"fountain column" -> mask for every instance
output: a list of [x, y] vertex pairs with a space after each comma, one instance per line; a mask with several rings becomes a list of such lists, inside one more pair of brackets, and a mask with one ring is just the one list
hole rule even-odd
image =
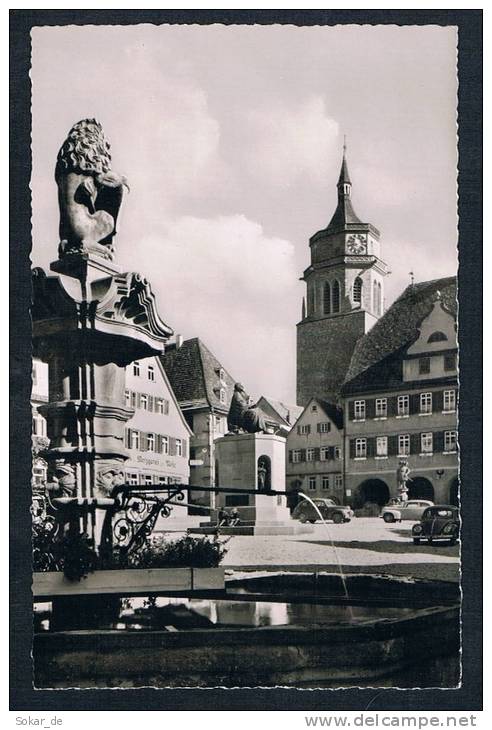
[[110, 495], [113, 487], [124, 482], [124, 463], [127, 457], [125, 441], [125, 425], [134, 412], [125, 404], [125, 368], [130, 362], [161, 353], [173, 330], [160, 319], [149, 282], [137, 272], [122, 272], [115, 262], [113, 242], [118, 212], [127, 180], [111, 170], [109, 148], [99, 124], [94, 120], [84, 120], [73, 127], [59, 153], [55, 176], [58, 184], [60, 212], [60, 241], [57, 260], [51, 264], [52, 276], [37, 268], [33, 273], [33, 355], [49, 365], [49, 402], [39, 409], [47, 421], [47, 435], [51, 443], [45, 454], [53, 496], [60, 507], [71, 508], [72, 521], [82, 519], [82, 527], [99, 546], [104, 510], [113, 503]]

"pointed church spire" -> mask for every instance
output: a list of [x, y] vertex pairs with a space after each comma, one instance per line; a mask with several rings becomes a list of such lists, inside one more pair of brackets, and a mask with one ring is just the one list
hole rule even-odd
[[[342, 163], [339, 178], [337, 185], [340, 194], [340, 188], [342, 185], [342, 193], [350, 195], [351, 182], [348, 170], [348, 167], [346, 159], [346, 151], [347, 147], [346, 142], [346, 137], [344, 134], [343, 154]], [[344, 191], [344, 186], [348, 186], [348, 190]]]
[[362, 223], [356, 214], [352, 206], [351, 199], [350, 201], [352, 185], [348, 169], [346, 154], [347, 145], [346, 144], [346, 137], [344, 137], [343, 154], [340, 173], [337, 185], [338, 195], [338, 204], [335, 212], [327, 228], [343, 228], [350, 224], [360, 224]]

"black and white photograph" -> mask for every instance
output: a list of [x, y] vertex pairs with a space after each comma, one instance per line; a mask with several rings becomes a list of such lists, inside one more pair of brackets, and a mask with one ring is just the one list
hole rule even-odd
[[[32, 685], [35, 690], [233, 689], [237, 688], [459, 690], [463, 685], [462, 587], [463, 493], [466, 484], [461, 423], [460, 262], [458, 164], [458, 26], [451, 24], [279, 24], [163, 23], [89, 24], [82, 19], [73, 24], [34, 23], [30, 33], [31, 358], [31, 514], [24, 517], [32, 528]], [[476, 507], [480, 502], [481, 484], [475, 483]]]

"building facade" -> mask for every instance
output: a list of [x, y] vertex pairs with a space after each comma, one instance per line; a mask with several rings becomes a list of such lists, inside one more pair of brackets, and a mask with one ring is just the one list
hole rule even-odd
[[351, 199], [352, 184], [350, 178], [344, 149], [343, 161], [337, 186], [338, 202], [335, 212], [328, 226], [312, 236], [309, 242], [311, 261], [302, 278], [306, 282], [307, 296], [303, 301], [301, 321], [297, 325], [297, 404], [305, 406], [311, 397], [319, 397], [335, 403], [338, 398], [357, 342], [374, 324], [383, 313], [384, 301], [384, 277], [388, 273], [386, 264], [381, 258], [380, 232], [371, 224], [362, 222], [353, 209]]
[[125, 393], [127, 406], [134, 409], [134, 414], [127, 424], [126, 433], [126, 446], [129, 456], [125, 464], [126, 482], [133, 485], [157, 485], [177, 483], [189, 484], [189, 444], [192, 433], [181, 411], [159, 358], [151, 357], [131, 364], [126, 368]]
[[[204, 486], [208, 487], [216, 485], [215, 473], [216, 466], [214, 441], [227, 433], [227, 417], [234, 389], [235, 381], [199, 338], [182, 341], [167, 346], [161, 360], [186, 421], [193, 433], [190, 443], [190, 484], [196, 487]], [[209, 492], [196, 490], [190, 493], [190, 501], [203, 506], [213, 506], [213, 495]]]
[[32, 369], [32, 390], [31, 397], [32, 419], [32, 484], [33, 488], [40, 487], [46, 483], [47, 477], [47, 464], [40, 454], [48, 447], [49, 443], [47, 436], [46, 420], [38, 410], [39, 407], [48, 402], [48, 365], [38, 360], [33, 360]]
[[286, 404], [266, 396], [261, 396], [257, 404], [263, 413], [268, 426], [286, 433], [290, 432], [293, 426], [303, 411], [302, 407], [290, 404]]
[[[135, 410], [127, 425], [125, 437], [129, 457], [125, 464], [126, 482], [135, 485], [153, 485], [189, 482], [189, 445], [191, 431], [184, 418], [160, 361], [156, 358], [149, 358], [127, 366], [125, 376], [127, 405]], [[46, 462], [36, 454], [48, 446], [48, 435], [46, 429], [46, 421], [38, 411], [38, 406], [48, 401], [48, 365], [34, 359], [33, 371], [32, 407], [33, 411], [33, 482], [40, 486], [46, 482]]]
[[458, 504], [459, 481], [457, 422], [458, 391], [456, 317], [456, 283], [454, 277], [411, 285], [405, 290], [374, 328], [358, 343], [343, 390], [345, 455], [345, 499], [357, 509], [368, 503], [382, 505], [397, 495], [397, 469], [404, 460], [410, 467], [409, 498], [429, 499], [437, 503]]
[[317, 398], [312, 398], [302, 412], [287, 437], [286, 452], [286, 489], [294, 493], [288, 501], [290, 508], [294, 507], [297, 502], [296, 492], [302, 491], [312, 498], [330, 497], [342, 505], [344, 499], [343, 470], [343, 414], [339, 407]]

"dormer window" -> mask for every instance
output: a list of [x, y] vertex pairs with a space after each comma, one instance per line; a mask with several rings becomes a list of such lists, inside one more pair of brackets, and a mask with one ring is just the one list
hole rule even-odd
[[133, 363], [133, 375], [137, 377], [140, 376], [140, 365], [137, 361]]
[[226, 393], [224, 389], [222, 387], [219, 392], [219, 399], [221, 403], [225, 403], [226, 401]]
[[430, 372], [430, 358], [428, 357], [424, 357], [419, 359], [419, 374], [429, 374]]
[[427, 341], [429, 343], [434, 343], [448, 340], [448, 338], [444, 332], [440, 331], [434, 331], [429, 337]]
[[456, 370], [456, 355], [454, 354], [449, 354], [444, 356], [444, 370], [447, 371], [452, 371]]
[[148, 376], [148, 380], [154, 382], [155, 380], [155, 373], [154, 366], [152, 365], [148, 365], [148, 369], [147, 372]]

